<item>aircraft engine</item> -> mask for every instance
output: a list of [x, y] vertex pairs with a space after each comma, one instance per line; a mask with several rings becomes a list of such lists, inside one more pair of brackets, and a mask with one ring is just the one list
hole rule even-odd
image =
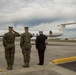
[[49, 31], [49, 34], [52, 35], [52, 31]]

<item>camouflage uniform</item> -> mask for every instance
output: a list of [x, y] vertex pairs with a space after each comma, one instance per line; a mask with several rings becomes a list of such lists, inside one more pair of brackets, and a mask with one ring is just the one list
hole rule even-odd
[[26, 32], [21, 35], [20, 44], [21, 47], [24, 60], [25, 66], [22, 67], [28, 67], [29, 66], [30, 58], [31, 47], [31, 43], [30, 43], [32, 36], [32, 34], [28, 32]]
[[17, 37], [21, 35], [20, 34], [16, 32], [13, 33], [12, 31], [12, 33], [8, 32], [4, 34], [3, 39], [3, 45], [5, 49], [5, 56], [7, 63], [8, 66], [11, 65], [11, 67], [14, 63], [14, 59], [15, 49], [15, 44], [14, 43], [16, 35]]

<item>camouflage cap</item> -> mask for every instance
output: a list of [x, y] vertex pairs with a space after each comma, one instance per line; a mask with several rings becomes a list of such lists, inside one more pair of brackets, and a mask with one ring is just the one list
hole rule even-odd
[[28, 29], [30, 27], [25, 27], [23, 28]]
[[10, 26], [8, 27], [12, 29], [14, 27]]

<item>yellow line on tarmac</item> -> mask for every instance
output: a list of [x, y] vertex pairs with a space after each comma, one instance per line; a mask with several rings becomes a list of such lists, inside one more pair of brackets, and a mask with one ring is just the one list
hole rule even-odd
[[57, 64], [69, 62], [74, 61], [76, 61], [76, 56], [71, 57], [58, 59], [53, 60], [52, 63]]
[[3, 72], [3, 69], [0, 68], [0, 72]]

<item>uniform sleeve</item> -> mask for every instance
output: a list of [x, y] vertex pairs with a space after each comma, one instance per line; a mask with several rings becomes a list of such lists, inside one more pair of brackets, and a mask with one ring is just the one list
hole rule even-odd
[[19, 37], [21, 35], [19, 33], [15, 31], [16, 32], [14, 32], [16, 37]]
[[33, 36], [30, 32], [30, 36], [32, 39]]
[[4, 34], [3, 39], [3, 46], [6, 47], [6, 34]]
[[47, 40], [47, 35], [46, 38]]
[[24, 42], [24, 38], [22, 33], [21, 35], [20, 42], [20, 47], [22, 48]]
[[38, 37], [36, 37], [36, 42], [35, 40], [36, 45], [36, 49], [38, 49]]
[[48, 44], [47, 37], [46, 35], [45, 45], [46, 44]]

